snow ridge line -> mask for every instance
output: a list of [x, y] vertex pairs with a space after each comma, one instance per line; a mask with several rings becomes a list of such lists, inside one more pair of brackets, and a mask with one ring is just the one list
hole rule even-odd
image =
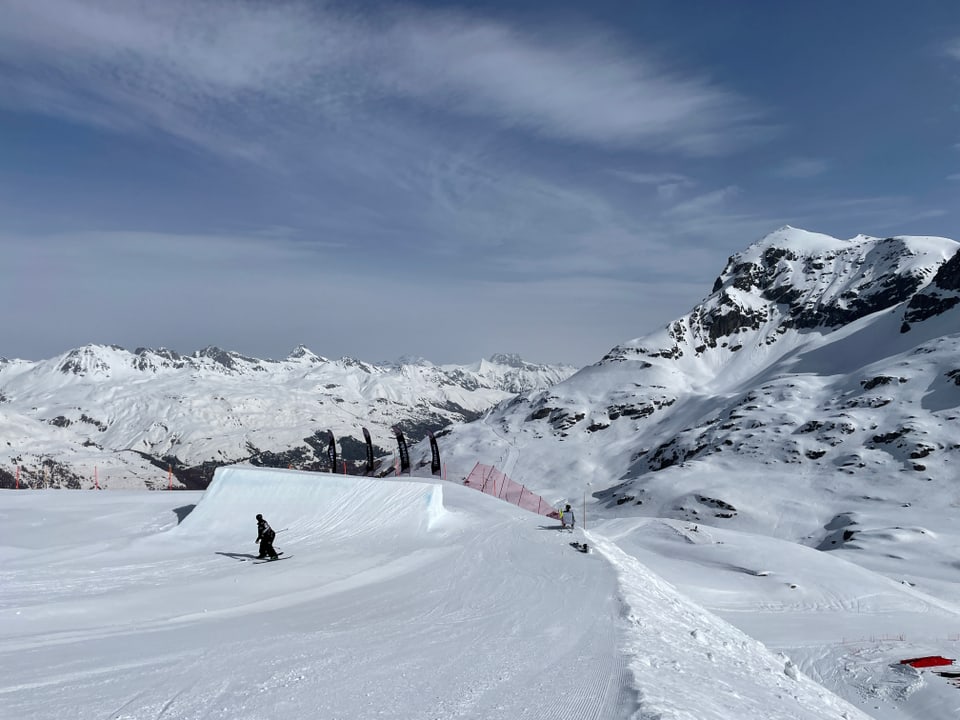
[[785, 655], [773, 653], [760, 643], [685, 597], [610, 540], [591, 533], [584, 533], [591, 545], [613, 565], [618, 575], [622, 600], [626, 608], [624, 650], [629, 658], [640, 706], [634, 717], [664, 720], [727, 720], [733, 717], [743, 720], [870, 720], [869, 716], [801, 673]]

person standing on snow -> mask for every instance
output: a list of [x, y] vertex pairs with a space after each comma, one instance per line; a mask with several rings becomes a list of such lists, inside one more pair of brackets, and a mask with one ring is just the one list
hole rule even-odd
[[263, 559], [268, 556], [272, 559], [278, 559], [278, 554], [273, 547], [273, 541], [275, 537], [275, 532], [261, 514], [257, 514], [256, 517], [258, 528], [258, 535], [255, 541], [259, 543], [259, 559]]
[[569, 525], [571, 532], [575, 527], [575, 517], [574, 512], [569, 503], [568, 502], [560, 513], [561, 524], [565, 528]]

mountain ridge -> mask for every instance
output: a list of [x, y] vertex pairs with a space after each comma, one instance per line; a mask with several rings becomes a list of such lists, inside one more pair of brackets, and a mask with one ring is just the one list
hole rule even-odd
[[216, 466], [235, 462], [329, 470], [326, 451], [331, 431], [340, 447], [339, 458], [354, 467], [366, 455], [360, 431], [368, 427], [378, 455], [387, 455], [395, 445], [392, 427], [399, 427], [413, 442], [454, 422], [470, 420], [517, 392], [552, 384], [574, 372], [575, 367], [532, 364], [510, 355], [510, 364], [484, 360], [469, 366], [397, 363], [378, 365], [351, 358], [329, 360], [300, 345], [284, 360], [258, 359], [211, 345], [186, 356], [168, 349], [137, 348], [133, 353], [117, 345], [88, 344], [42, 361], [13, 360], [0, 366], [0, 426], [7, 429], [8, 447], [0, 447], [0, 484], [13, 487], [20, 472], [24, 485], [51, 483], [72, 487], [92, 485], [95, 473], [100, 485], [153, 487], [176, 483], [203, 488]]

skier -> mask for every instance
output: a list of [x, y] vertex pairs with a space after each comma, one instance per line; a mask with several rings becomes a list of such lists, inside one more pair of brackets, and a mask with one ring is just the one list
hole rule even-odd
[[278, 554], [273, 547], [273, 541], [275, 537], [275, 532], [263, 517], [262, 514], [257, 514], [256, 518], [258, 526], [258, 535], [255, 541], [260, 543], [258, 559], [263, 559], [268, 556], [274, 560], [278, 559]]
[[569, 523], [571, 531], [575, 528], [575, 516], [570, 504], [568, 502], [560, 513], [561, 524], [565, 529]]

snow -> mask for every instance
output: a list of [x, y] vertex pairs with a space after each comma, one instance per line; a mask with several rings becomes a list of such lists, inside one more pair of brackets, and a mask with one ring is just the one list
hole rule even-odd
[[[948, 717], [960, 707], [960, 693], [939, 677], [892, 662], [929, 653], [956, 654], [957, 642], [932, 642], [959, 627], [957, 607], [834, 556], [782, 541], [666, 520], [616, 518], [570, 534], [548, 520], [452, 482], [426, 478], [383, 480], [238, 466], [219, 470], [207, 492], [83, 491], [36, 490], [0, 495], [0, 583], [0, 707], [8, 718], [166, 718], [547, 718], [778, 719]], [[256, 512], [262, 512], [278, 532], [276, 545], [291, 558], [275, 564], [253, 565]], [[928, 714], [879, 714], [873, 706], [921, 708]], [[576, 539], [592, 546], [585, 556], [568, 545]], [[876, 638], [906, 631], [908, 641]]]

